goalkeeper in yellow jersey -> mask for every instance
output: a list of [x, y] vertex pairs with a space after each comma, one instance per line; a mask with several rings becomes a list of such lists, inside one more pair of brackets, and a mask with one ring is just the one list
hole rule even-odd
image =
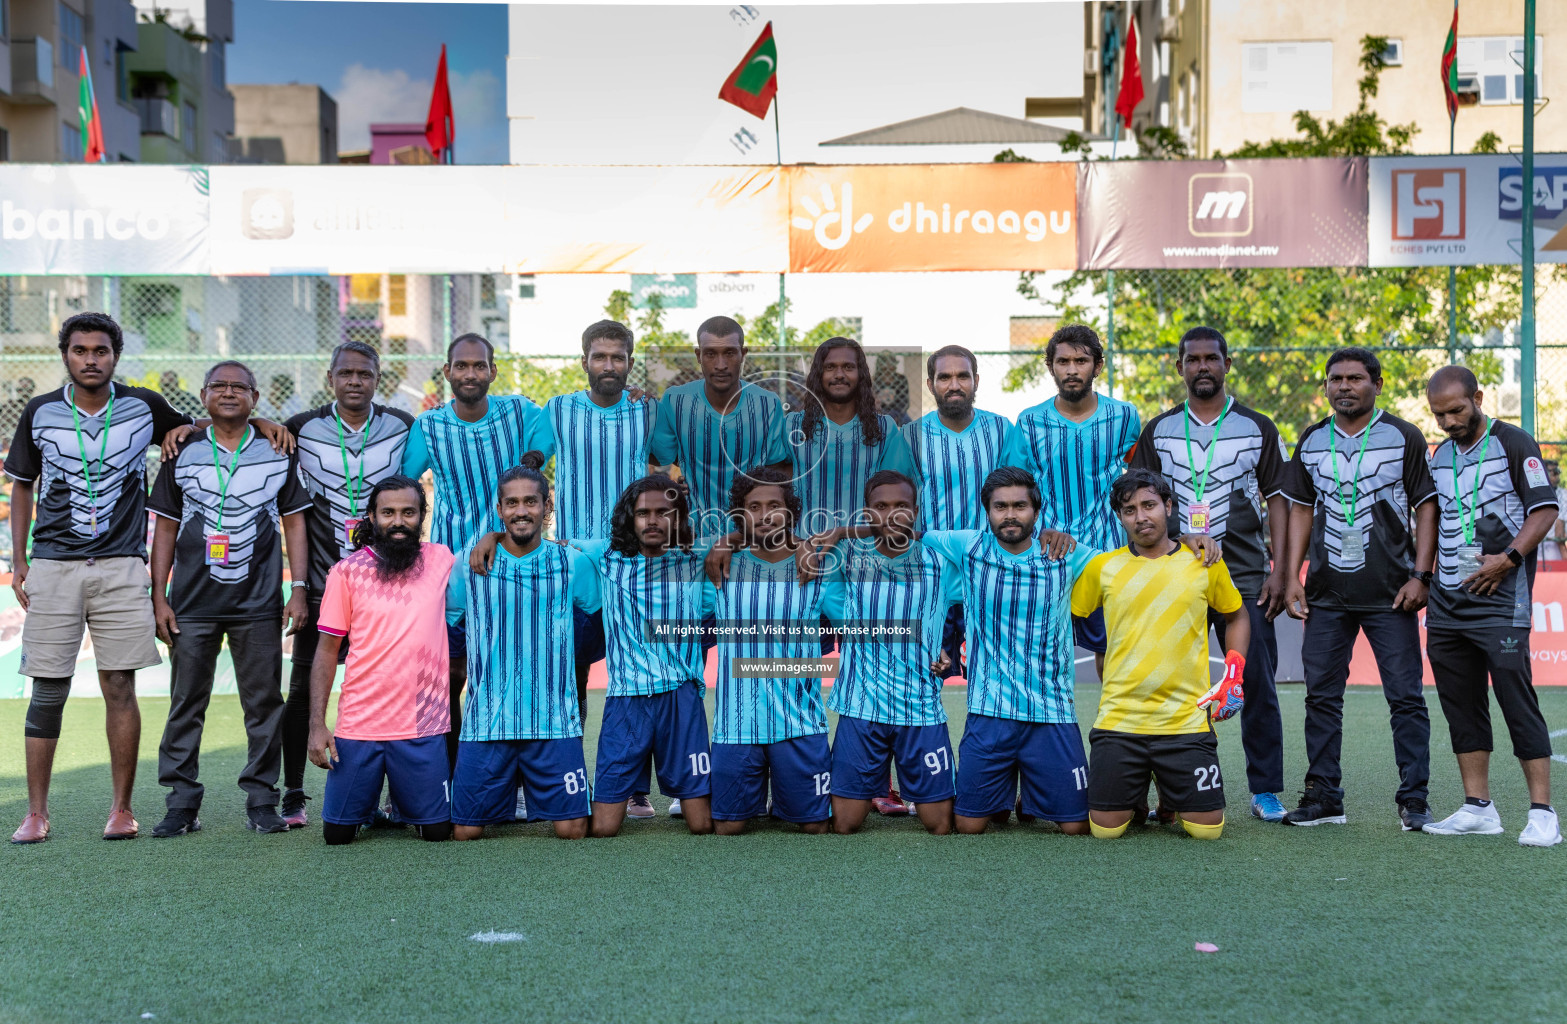
[[[1088, 790], [1091, 832], [1097, 838], [1115, 838], [1124, 833], [1135, 816], [1145, 815], [1150, 776], [1157, 783], [1161, 812], [1175, 814], [1185, 831], [1196, 838], [1218, 839], [1224, 822], [1225, 797], [1210, 717], [1221, 720], [1237, 714], [1242, 704], [1241, 683], [1251, 624], [1223, 560], [1208, 566], [1168, 534], [1173, 498], [1171, 485], [1163, 476], [1148, 470], [1132, 470], [1114, 482], [1110, 502], [1129, 538], [1128, 546], [1095, 556], [1073, 586], [1072, 613], [1082, 618], [1103, 607], [1107, 633], [1107, 651], [1099, 712], [1090, 735]], [[1208, 609], [1225, 615], [1227, 650], [1224, 678], [1209, 687]]]

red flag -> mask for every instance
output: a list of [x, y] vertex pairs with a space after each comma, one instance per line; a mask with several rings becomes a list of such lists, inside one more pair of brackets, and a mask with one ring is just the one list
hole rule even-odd
[[1444, 44], [1441, 57], [1441, 74], [1446, 104], [1450, 122], [1455, 119], [1459, 104], [1457, 92], [1458, 80], [1456, 61], [1456, 44], [1458, 36], [1458, 0], [1454, 0], [1454, 9], [1452, 23]]
[[1126, 44], [1122, 64], [1122, 74], [1115, 106], [1116, 113], [1122, 117], [1127, 128], [1131, 127], [1132, 114], [1137, 105], [1144, 97], [1144, 89], [1141, 77], [1136, 20], [1129, 18]]
[[102, 123], [92, 83], [86, 47], [82, 47], [79, 59], [79, 86], [78, 105], [79, 123], [85, 162], [103, 162], [105, 154]]
[[430, 106], [425, 125], [425, 136], [430, 149], [439, 162], [450, 162], [451, 150], [455, 135], [454, 113], [448, 83], [446, 48], [443, 43], [441, 50]]
[[765, 117], [777, 91], [777, 56], [771, 21], [768, 22], [761, 34], [724, 83], [719, 94], [719, 98], [737, 106], [760, 119]]

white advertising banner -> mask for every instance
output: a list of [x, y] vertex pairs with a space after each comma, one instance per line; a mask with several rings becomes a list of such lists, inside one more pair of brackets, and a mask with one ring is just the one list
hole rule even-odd
[[1517, 154], [1370, 158], [1368, 237], [1370, 266], [1517, 264], [1522, 256], [1522, 215], [1526, 193], [1532, 192], [1535, 220], [1535, 257], [1538, 262], [1567, 263], [1567, 154], [1536, 154], [1532, 188], [1526, 190]]
[[590, 166], [580, 167], [519, 166], [506, 168], [506, 271], [516, 273], [699, 273], [782, 272], [788, 269], [787, 192], [781, 167]]
[[208, 273], [208, 175], [206, 167], [99, 165], [37, 165], [0, 163], [0, 275], [117, 274], [203, 275]]
[[212, 168], [212, 272], [221, 275], [502, 272], [505, 167], [344, 166], [216, 166]]

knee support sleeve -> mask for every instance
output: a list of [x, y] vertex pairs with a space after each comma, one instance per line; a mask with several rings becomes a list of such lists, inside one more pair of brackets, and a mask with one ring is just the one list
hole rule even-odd
[[1118, 838], [1126, 832], [1131, 824], [1130, 820], [1114, 828], [1102, 826], [1090, 818], [1090, 829], [1093, 837], [1099, 839], [1111, 839]]
[[449, 822], [416, 826], [416, 831], [420, 838], [426, 841], [435, 842], [445, 841], [451, 838], [453, 831], [453, 825]]
[[323, 838], [327, 845], [345, 845], [351, 843], [358, 831], [358, 826], [323, 822], [322, 829]]
[[32, 694], [24, 725], [24, 736], [32, 738], [56, 739], [60, 736], [63, 710], [72, 682], [71, 677], [59, 678], [34, 678]]
[[1188, 821], [1183, 818], [1180, 823], [1187, 834], [1196, 839], [1213, 840], [1220, 838], [1224, 824], [1223, 819], [1217, 824], [1209, 825], [1199, 824]]

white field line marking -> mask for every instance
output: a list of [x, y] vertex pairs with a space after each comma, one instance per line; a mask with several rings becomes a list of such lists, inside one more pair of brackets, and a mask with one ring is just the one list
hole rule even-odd
[[492, 930], [484, 932], [478, 932], [468, 937], [472, 941], [488, 944], [527, 941], [527, 935], [517, 932], [500, 932]]

